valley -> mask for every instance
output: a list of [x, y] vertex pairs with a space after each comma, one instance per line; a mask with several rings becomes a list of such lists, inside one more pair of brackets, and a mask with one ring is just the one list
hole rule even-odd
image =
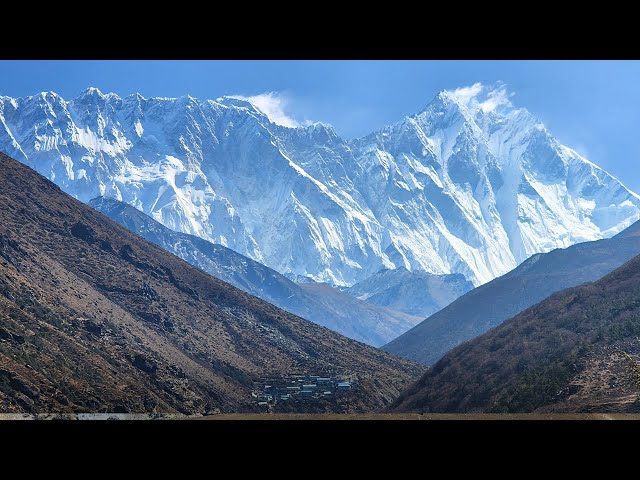
[[392, 122], [382, 116], [355, 135], [344, 135], [328, 123], [287, 116], [285, 98], [273, 92], [254, 95], [147, 97], [129, 88], [123, 96], [91, 87], [74, 96], [49, 91], [21, 96], [0, 95], [0, 419], [243, 419], [360, 420], [626, 419], [640, 415], [640, 197], [617, 178], [585, 157], [587, 149], [566, 146], [567, 130], [550, 121], [558, 137], [500, 83], [444, 89]]

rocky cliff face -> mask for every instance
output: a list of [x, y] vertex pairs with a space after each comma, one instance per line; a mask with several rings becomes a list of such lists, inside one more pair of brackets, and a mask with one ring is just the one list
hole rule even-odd
[[509, 271], [532, 254], [614, 235], [639, 218], [640, 199], [608, 174], [556, 140], [533, 115], [509, 104], [494, 105], [489, 101], [470, 100], [454, 92], [442, 92], [421, 111], [362, 139], [344, 140], [329, 126], [318, 124], [294, 129], [276, 125], [250, 103], [236, 99], [198, 100], [190, 97], [145, 99], [138, 94], [123, 98], [91, 88], [69, 102], [52, 92], [25, 98], [0, 97], [0, 149], [54, 181], [65, 191], [85, 202], [102, 195], [129, 203], [173, 230], [192, 234], [233, 249], [286, 275], [300, 275], [342, 286], [364, 280], [384, 268], [402, 267], [437, 274], [461, 273], [477, 286]]

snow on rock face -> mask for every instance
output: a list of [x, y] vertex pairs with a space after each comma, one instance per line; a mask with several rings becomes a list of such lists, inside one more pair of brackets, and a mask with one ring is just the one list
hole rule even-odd
[[584, 241], [608, 237], [624, 229], [640, 217], [640, 198], [628, 190], [614, 178], [570, 149], [559, 144], [536, 118], [525, 110], [509, 107], [488, 111], [468, 108], [449, 92], [442, 92], [423, 111], [400, 122], [352, 143], [354, 154], [366, 172], [355, 182], [376, 217], [390, 234], [390, 239], [384, 250], [395, 265], [435, 273], [462, 273], [478, 286], [510, 270], [533, 254]]
[[536, 118], [524, 110], [508, 106], [492, 109], [467, 106], [449, 92], [441, 92], [423, 111], [363, 138], [350, 141], [341, 138], [332, 127], [320, 124], [292, 129], [274, 124], [249, 102], [226, 98], [202, 101], [190, 97], [145, 99], [138, 94], [123, 98], [91, 88], [69, 103], [53, 92], [22, 98], [0, 97], [0, 150], [35, 169], [84, 202], [101, 195], [127, 202], [174, 230], [192, 234], [233, 249], [283, 273], [346, 286], [364, 280], [384, 268], [403, 267], [437, 274], [462, 273], [477, 286], [508, 271], [533, 254], [616, 234], [640, 217], [640, 199], [614, 178], [567, 147], [560, 145]]
[[345, 292], [367, 302], [401, 311], [424, 318], [428, 317], [448, 305], [462, 295], [473, 288], [473, 284], [465, 279], [462, 274], [435, 275], [420, 271], [410, 271], [403, 267], [390, 270], [385, 268], [373, 276], [346, 289]]

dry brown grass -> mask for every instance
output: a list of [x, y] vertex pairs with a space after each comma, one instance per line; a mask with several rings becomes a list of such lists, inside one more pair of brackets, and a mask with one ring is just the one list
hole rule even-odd
[[597, 282], [565, 290], [550, 297], [483, 335], [452, 350], [430, 369], [420, 381], [403, 394], [393, 407], [399, 411], [456, 412], [480, 411], [517, 413], [544, 410], [583, 412], [622, 412], [635, 413], [640, 411], [636, 385], [628, 380], [628, 363], [615, 353], [622, 350], [637, 354], [640, 350], [640, 257], [636, 257]]
[[351, 340], [285, 312], [208, 275], [124, 229], [92, 209], [61, 192], [59, 188], [26, 167], [0, 154], [0, 412], [175, 412], [190, 413], [256, 411], [249, 393], [254, 379], [266, 376], [310, 372], [356, 372], [359, 388], [347, 404], [335, 403], [331, 408], [337, 411], [371, 411], [383, 407], [416, 378], [422, 368], [412, 363]]

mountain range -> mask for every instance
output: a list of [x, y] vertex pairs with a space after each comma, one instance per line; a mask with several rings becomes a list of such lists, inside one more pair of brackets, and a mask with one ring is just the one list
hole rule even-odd
[[[210, 274], [287, 311], [331, 329], [348, 337], [375, 346], [381, 346], [417, 324], [422, 318], [360, 300], [323, 284], [297, 284], [275, 271], [226, 247], [214, 244], [195, 236], [173, 231], [126, 203], [103, 197], [89, 201], [90, 206], [137, 234]], [[443, 286], [441, 295], [446, 296], [447, 289]], [[423, 291], [419, 298], [426, 298]]]
[[640, 221], [611, 238], [577, 244], [565, 249], [557, 249], [547, 253], [534, 255], [510, 272], [470, 291], [443, 309], [383, 347], [387, 351], [429, 365], [433, 364], [448, 351], [463, 342], [475, 338], [556, 292], [585, 283], [597, 280], [619, 267], [640, 253]]
[[402, 266], [392, 270], [384, 269], [365, 280], [343, 290], [349, 294], [373, 304], [397, 309], [410, 314], [424, 318], [437, 312], [465, 293], [473, 288], [473, 284], [465, 279], [464, 275], [458, 274], [437, 275], [421, 271], [410, 271]]
[[640, 412], [639, 323], [640, 197], [571, 148], [561, 144], [534, 115], [513, 105], [506, 92], [479, 88], [442, 91], [416, 113], [361, 138], [344, 139], [329, 124], [283, 127], [245, 98], [223, 97], [217, 99], [121, 97], [90, 88], [69, 102], [51, 91], [24, 98], [0, 97], [0, 153], [0, 168], [0, 412], [179, 412], [187, 414], [262, 411], [254, 393], [256, 387], [306, 374], [349, 378], [349, 394], [287, 404], [287, 411], [366, 412], [375, 410], [433, 412], [504, 412], [597, 411]]
[[22, 98], [0, 97], [0, 149], [54, 181], [66, 192], [84, 202], [103, 195], [132, 205], [174, 231], [191, 234], [234, 250], [292, 278], [305, 278], [345, 287], [363, 281], [382, 270], [401, 268], [439, 275], [460, 274], [477, 286], [503, 275], [534, 254], [615, 235], [639, 218], [640, 198], [614, 178], [570, 148], [560, 144], [534, 115], [507, 102], [496, 102], [490, 97], [461, 95], [459, 90], [443, 91], [418, 112], [362, 138], [345, 140], [330, 126], [318, 123], [306, 127], [290, 128], [277, 125], [251, 103], [234, 98], [199, 100], [188, 96], [177, 98], [145, 98], [137, 93], [123, 98], [91, 88], [69, 102], [52, 92]]
[[56, 185], [20, 163], [0, 153], [0, 412], [178, 412], [188, 414], [263, 411], [251, 394], [256, 382], [298, 374], [348, 376], [353, 382], [352, 394], [332, 397], [315, 407], [301, 401], [288, 406], [293, 411], [324, 411], [347, 412], [371, 411], [384, 407], [420, 374], [421, 366], [347, 338], [284, 311], [211, 276], [135, 234], [60, 190]]

